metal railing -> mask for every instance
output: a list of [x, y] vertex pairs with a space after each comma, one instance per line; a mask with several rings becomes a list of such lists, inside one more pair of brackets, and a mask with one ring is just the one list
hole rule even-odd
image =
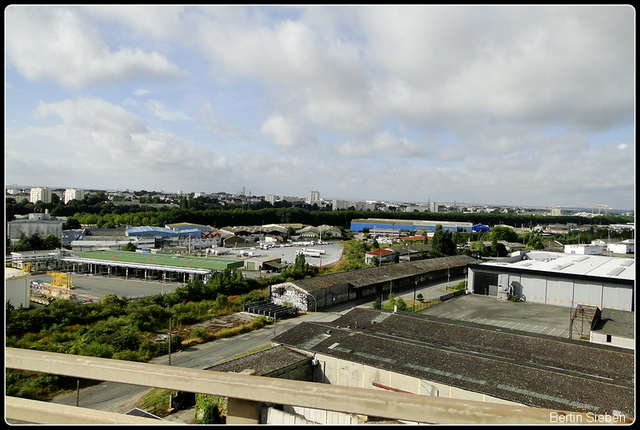
[[[5, 348], [5, 368], [68, 376], [72, 377], [228, 397], [229, 401], [227, 424], [259, 423], [260, 404], [265, 403], [287, 405], [425, 423], [452, 424], [550, 424], [552, 415], [582, 415], [583, 422], [587, 422], [587, 414], [535, 408], [523, 406], [425, 396], [413, 394], [282, 379], [241, 374], [175, 367], [170, 366], [11, 348]], [[171, 423], [127, 415], [10, 397], [5, 397], [6, 419], [45, 424], [90, 423]]]

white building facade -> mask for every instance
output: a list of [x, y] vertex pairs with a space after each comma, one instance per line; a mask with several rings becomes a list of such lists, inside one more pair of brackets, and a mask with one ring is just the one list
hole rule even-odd
[[564, 253], [570, 254], [591, 255], [602, 255], [603, 246], [593, 244], [589, 245], [581, 244], [569, 244], [564, 246]]
[[41, 201], [44, 203], [51, 203], [51, 190], [46, 187], [38, 187], [36, 188], [31, 188], [30, 193], [30, 197], [29, 201], [32, 203], [36, 203], [37, 201]]
[[64, 203], [68, 203], [72, 200], [83, 200], [85, 196], [85, 192], [83, 190], [77, 189], [66, 189], [64, 195]]
[[489, 262], [469, 264], [469, 293], [498, 297], [503, 294], [515, 295], [528, 302], [561, 306], [573, 308], [579, 305], [595, 306], [601, 309], [612, 309], [628, 311], [634, 311], [635, 263], [634, 259], [599, 256], [578, 255], [537, 251], [528, 251], [510, 258]]

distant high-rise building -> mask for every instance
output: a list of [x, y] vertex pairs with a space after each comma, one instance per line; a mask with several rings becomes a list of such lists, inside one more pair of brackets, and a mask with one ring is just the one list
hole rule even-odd
[[72, 200], [83, 200], [85, 196], [85, 192], [83, 190], [77, 189], [66, 189], [64, 195], [64, 202], [67, 203]]
[[38, 187], [36, 188], [31, 188], [30, 193], [30, 197], [29, 201], [32, 203], [36, 203], [37, 201], [41, 201], [44, 203], [51, 203], [51, 190], [46, 187]]
[[312, 205], [315, 203], [319, 204], [321, 201], [320, 192], [316, 191], [311, 191], [310, 194], [309, 204]]

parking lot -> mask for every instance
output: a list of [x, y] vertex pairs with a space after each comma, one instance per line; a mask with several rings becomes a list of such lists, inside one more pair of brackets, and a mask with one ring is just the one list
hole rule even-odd
[[471, 294], [461, 296], [426, 309], [420, 313], [447, 318], [502, 328], [519, 330], [537, 334], [541, 334], [568, 338], [570, 320], [573, 308], [524, 302], [499, 301], [494, 297]]
[[324, 265], [333, 264], [340, 260], [343, 250], [343, 246], [341, 242], [325, 243], [321, 245], [313, 244], [315, 245], [283, 246], [277, 245], [269, 249], [261, 249], [257, 247], [250, 248], [249, 251], [253, 253], [253, 256], [276, 256], [280, 257], [283, 264], [288, 264], [285, 262], [295, 262], [296, 256], [296, 252], [303, 249], [310, 250], [319, 250], [325, 252], [318, 257], [305, 256], [305, 260], [310, 265], [320, 267]]

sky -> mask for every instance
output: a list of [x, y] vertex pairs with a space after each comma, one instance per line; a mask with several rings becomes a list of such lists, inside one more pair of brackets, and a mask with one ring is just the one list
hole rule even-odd
[[5, 7], [5, 181], [7, 185], [138, 191], [233, 193], [244, 189], [246, 194], [308, 197], [317, 190], [323, 199], [372, 200], [395, 202], [459, 202], [512, 206], [635, 208], [635, 10], [629, 6], [178, 6], [12, 6]]

